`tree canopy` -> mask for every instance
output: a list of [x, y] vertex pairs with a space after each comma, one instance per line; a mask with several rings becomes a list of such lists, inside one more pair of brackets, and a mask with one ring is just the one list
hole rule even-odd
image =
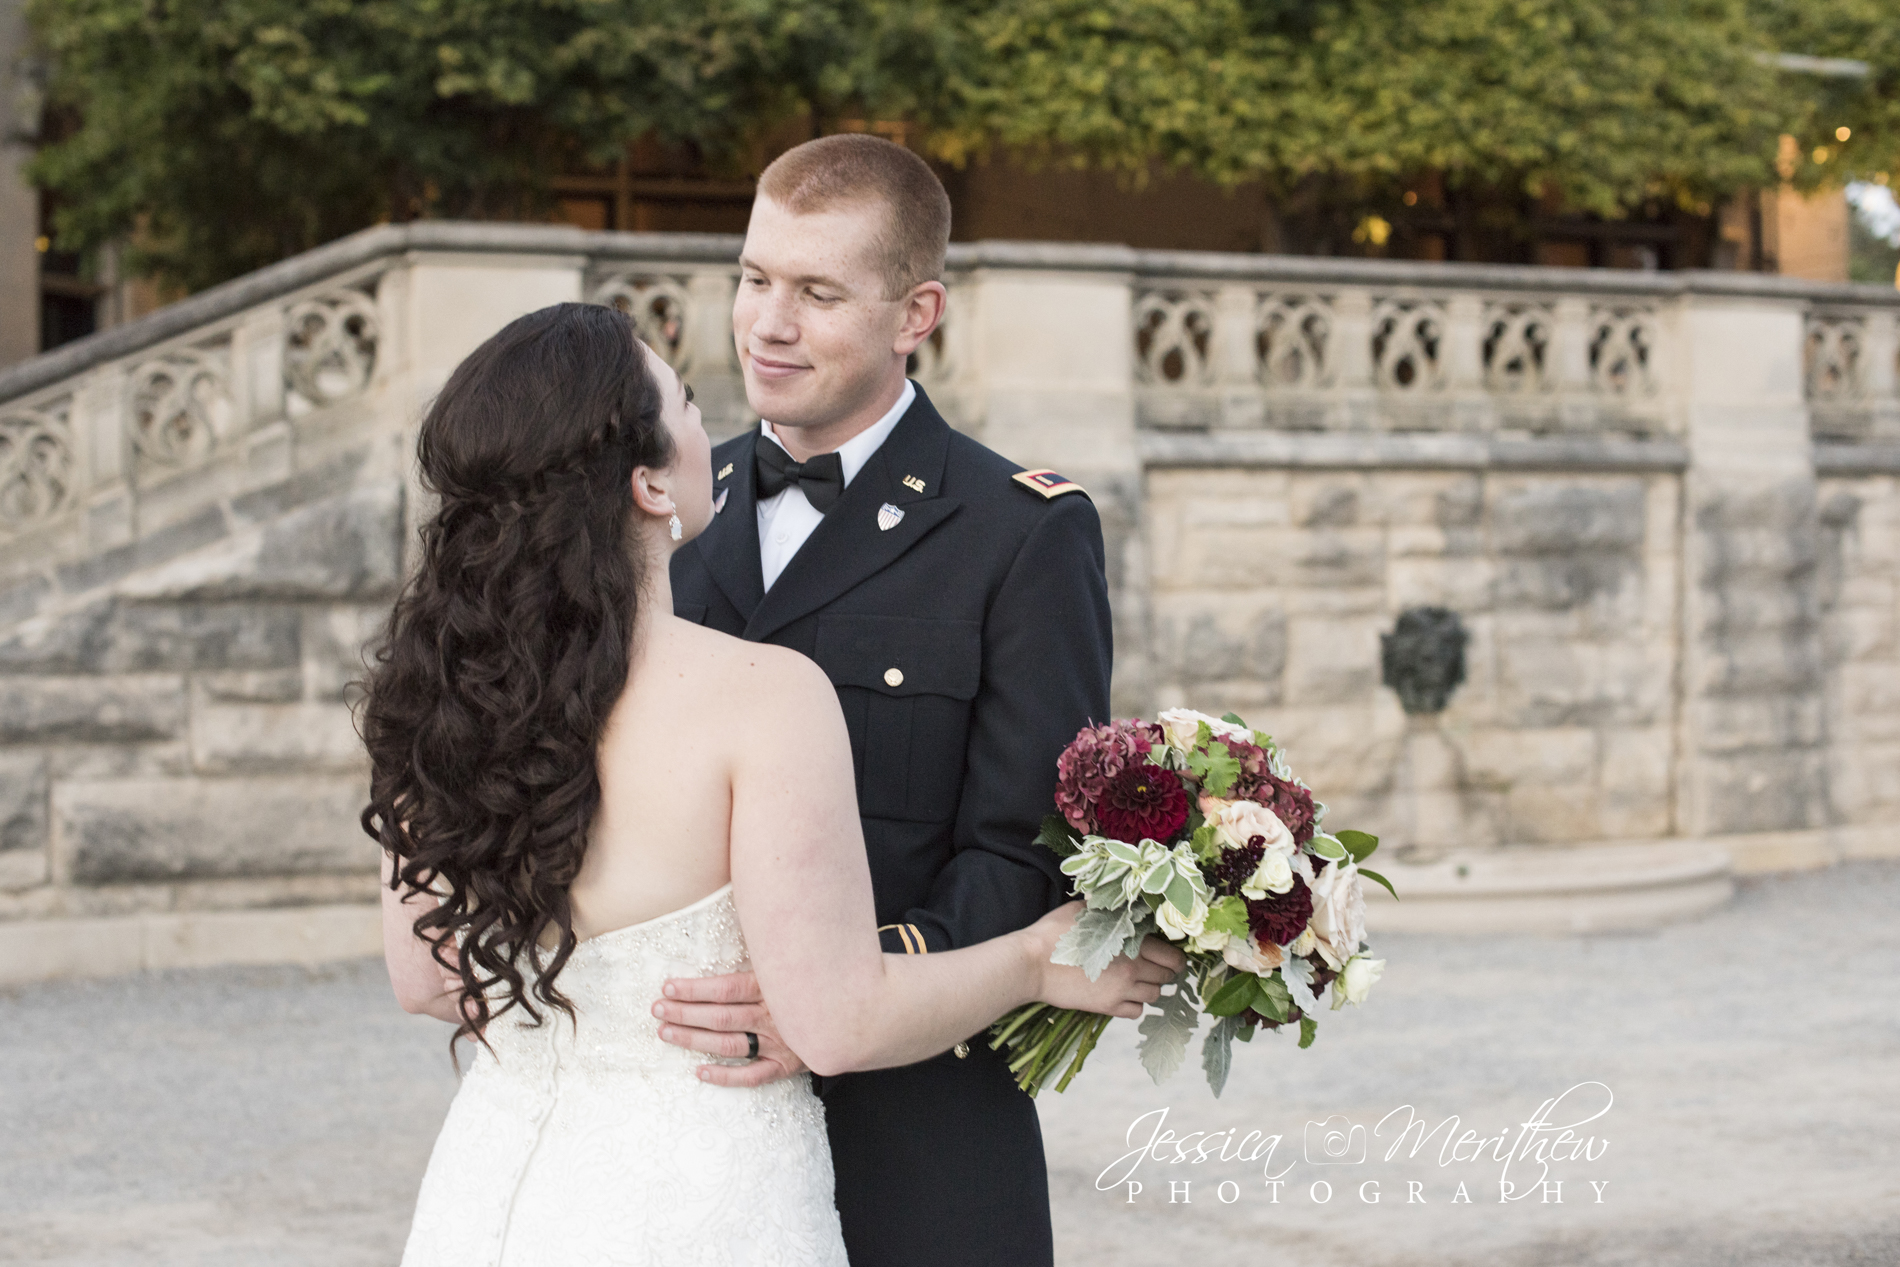
[[[1447, 186], [1511, 191], [1609, 217], [1659, 200], [1690, 208], [1775, 180], [1778, 137], [1800, 138], [1796, 179], [1809, 184], [1895, 169], [1900, 147], [1900, 30], [1884, 16], [1885, 0], [1230, 0], [242, 0], [30, 0], [47, 68], [50, 131], [31, 174], [57, 195], [60, 247], [74, 251], [129, 240], [131, 268], [197, 288], [378, 221], [426, 216], [515, 217], [543, 210], [561, 164], [608, 162], [641, 135], [691, 145], [714, 171], [756, 172], [768, 138], [801, 120], [815, 133], [848, 116], [909, 119], [932, 155], [957, 164], [999, 150], [1035, 161], [1115, 168], [1138, 180], [1158, 164], [1229, 185], [1259, 180], [1280, 200], [1388, 191], [1428, 171]], [[1779, 69], [1771, 54], [1789, 51], [1872, 62], [1871, 76], [1837, 79]]]

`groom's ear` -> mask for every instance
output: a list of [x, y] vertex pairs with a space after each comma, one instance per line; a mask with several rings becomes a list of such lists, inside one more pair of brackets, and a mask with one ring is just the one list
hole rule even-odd
[[905, 312], [892, 348], [896, 353], [907, 356], [924, 343], [943, 320], [947, 307], [947, 290], [939, 280], [928, 280], [912, 288], [907, 297]]
[[670, 515], [678, 510], [670, 490], [669, 471], [644, 466], [635, 467], [631, 475], [631, 486], [636, 506], [644, 513], [657, 516]]

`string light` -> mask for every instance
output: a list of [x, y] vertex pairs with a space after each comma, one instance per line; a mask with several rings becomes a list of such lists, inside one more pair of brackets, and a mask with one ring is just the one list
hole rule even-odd
[[1851, 136], [1851, 128], [1844, 126], [1840, 126], [1835, 131], [1835, 136], [1837, 141], [1844, 142], [1848, 141]]
[[1403, 196], [1403, 201], [1405, 205], [1410, 206], [1416, 205], [1418, 201], [1418, 196], [1417, 192], [1407, 190]]

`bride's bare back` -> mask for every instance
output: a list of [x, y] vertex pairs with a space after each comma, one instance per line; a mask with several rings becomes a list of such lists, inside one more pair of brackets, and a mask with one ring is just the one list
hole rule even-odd
[[631, 668], [627, 688], [611, 715], [599, 752], [601, 799], [580, 873], [570, 889], [576, 935], [583, 939], [662, 915], [712, 893], [732, 879], [730, 846], [735, 758], [746, 745], [792, 738], [759, 734], [760, 716], [785, 689], [781, 678], [813, 667], [783, 648], [741, 641], [676, 618], [657, 618]]

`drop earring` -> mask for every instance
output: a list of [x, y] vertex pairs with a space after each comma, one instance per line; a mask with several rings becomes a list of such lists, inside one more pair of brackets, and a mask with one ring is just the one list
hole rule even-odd
[[671, 540], [678, 542], [683, 538], [683, 525], [677, 514], [673, 514], [669, 520], [669, 529]]

